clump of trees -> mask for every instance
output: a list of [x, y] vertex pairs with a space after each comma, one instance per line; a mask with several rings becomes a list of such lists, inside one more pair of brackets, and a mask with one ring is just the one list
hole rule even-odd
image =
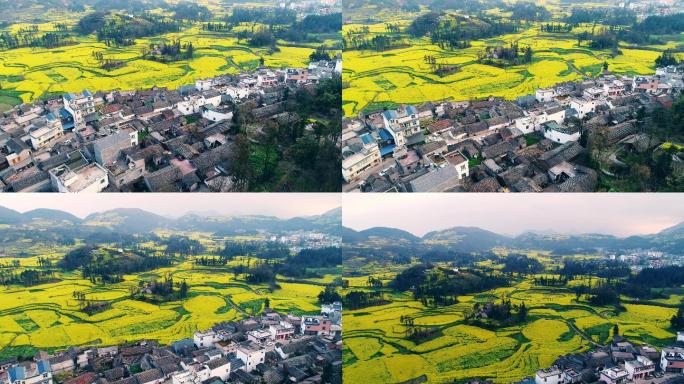
[[478, 53], [478, 61], [479, 61], [485, 64], [497, 66], [506, 65], [511, 65], [528, 64], [532, 62], [533, 54], [532, 48], [529, 46], [524, 46], [520, 47], [517, 42], [513, 42], [508, 47], [504, 46], [486, 47], [485, 50]]
[[[340, 76], [334, 76], [316, 85], [316, 89], [300, 89], [295, 93], [286, 92], [283, 97], [284, 109], [288, 112], [295, 114], [298, 118], [285, 121], [268, 120], [260, 143], [251, 142], [245, 132], [247, 126], [256, 122], [247, 103], [238, 106], [233, 117], [234, 129], [237, 133], [235, 147], [238, 149], [231, 154], [230, 168], [235, 190], [261, 191], [265, 189], [273, 191], [330, 191], [339, 190], [341, 183], [338, 170], [341, 165], [341, 155], [337, 145], [341, 130], [341, 96], [342, 84]], [[317, 122], [307, 122], [311, 118], [315, 118]]]
[[107, 301], [99, 300], [92, 300], [87, 298], [85, 293], [81, 291], [74, 291], [71, 296], [76, 300], [78, 304], [79, 310], [90, 315], [106, 310], [111, 308], [111, 302]]
[[59, 266], [67, 270], [75, 270], [80, 269], [83, 277], [94, 283], [114, 283], [123, 281], [123, 275], [138, 272], [169, 266], [172, 264], [172, 258], [164, 256], [151, 256], [144, 253], [114, 249], [90, 245], [86, 245], [77, 248], [67, 253], [59, 263]]
[[59, 281], [60, 280], [56, 278], [54, 270], [25, 269], [20, 272], [15, 272], [12, 270], [0, 269], [0, 284], [5, 286], [10, 285], [32, 286]]
[[140, 16], [132, 16], [112, 14], [108, 12], [95, 12], [87, 15], [80, 19], [75, 28], [78, 33], [85, 35], [96, 34], [98, 41], [102, 41], [108, 46], [129, 46], [135, 44], [135, 39], [150, 36], [158, 35], [171, 32], [178, 32], [181, 28], [180, 22], [155, 15], [148, 14], [144, 14]]
[[199, 240], [189, 238], [185, 236], [179, 236], [173, 235], [161, 242], [165, 247], [164, 254], [168, 256], [179, 256], [183, 257], [188, 256], [201, 254], [205, 249]]
[[130, 297], [135, 300], [139, 300], [153, 303], [157, 303], [181, 300], [187, 298], [190, 288], [186, 281], [175, 282], [172, 275], [166, 274], [162, 280], [140, 281], [138, 287], [132, 287], [130, 293]]
[[472, 269], [455, 271], [426, 264], [421, 264], [406, 269], [396, 276], [389, 286], [398, 291], [413, 291], [414, 298], [421, 301], [424, 306], [435, 306], [450, 305], [458, 303], [458, 296], [484, 291], [508, 285], [509, 281], [507, 277], [493, 271], [486, 272], [476, 269]]
[[205, 6], [192, 2], [181, 2], [170, 8], [174, 14], [174, 19], [180, 20], [199, 21], [206, 21], [212, 19], [212, 12]]
[[481, 324], [485, 324], [498, 327], [523, 323], [527, 321], [528, 309], [523, 301], [519, 304], [515, 304], [509, 299], [503, 296], [499, 302], [492, 301], [484, 304], [477, 302], [473, 305], [472, 310], [466, 314], [465, 318], [467, 322]]
[[389, 301], [385, 299], [384, 294], [380, 291], [364, 291], [354, 290], [349, 292], [345, 295], [343, 299], [343, 303], [345, 307], [351, 310], [364, 308], [377, 305], [381, 305], [389, 303]]
[[15, 33], [11, 33], [7, 31], [0, 32], [0, 49], [13, 49], [29, 47], [34, 48], [43, 48], [50, 49], [73, 44], [76, 42], [68, 32], [68, 27], [64, 24], [55, 24], [55, 31], [44, 32], [40, 32], [37, 25], [33, 25], [21, 28]]
[[676, 330], [684, 330], [684, 306], [680, 306], [677, 312], [670, 320], [671, 326], [673, 328]]
[[676, 56], [675, 53], [670, 50], [665, 50], [657, 59], [656, 57], [655, 63], [657, 67], [662, 67], [674, 65], [678, 65], [679, 61]]
[[337, 292], [336, 285], [330, 284], [326, 285], [325, 289], [319, 293], [318, 298], [318, 302], [321, 303], [342, 302], [342, 296]]
[[165, 63], [175, 61], [192, 59], [194, 56], [194, 45], [190, 42], [182, 44], [180, 40], [175, 40], [168, 43], [164, 42], [158, 44], [150, 43], [149, 50], [143, 51], [143, 57], [147, 59]]

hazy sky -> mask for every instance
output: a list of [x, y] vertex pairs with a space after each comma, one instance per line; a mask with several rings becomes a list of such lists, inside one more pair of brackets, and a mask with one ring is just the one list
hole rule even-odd
[[432, 230], [461, 226], [475, 226], [502, 234], [516, 235], [529, 230], [565, 233], [600, 233], [624, 236], [655, 233], [663, 229], [684, 221], [684, 195], [680, 194], [476, 194], [347, 194], [343, 195], [343, 225], [358, 230], [376, 226], [396, 227], [420, 236]]
[[47, 208], [63, 210], [83, 218], [91, 213], [118, 208], [139, 208], [165, 216], [177, 217], [189, 212], [211, 212], [226, 215], [271, 215], [283, 218], [317, 215], [340, 206], [340, 194], [287, 193], [255, 194], [248, 193], [200, 194], [190, 193], [158, 194], [24, 194], [0, 194], [0, 205], [12, 209], [22, 212], [38, 208]]

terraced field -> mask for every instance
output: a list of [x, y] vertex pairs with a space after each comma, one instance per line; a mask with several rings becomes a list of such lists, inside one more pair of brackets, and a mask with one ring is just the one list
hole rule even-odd
[[[58, 349], [73, 345], [94, 344], [109, 345], [129, 340], [152, 339], [165, 344], [189, 336], [196, 330], [205, 329], [218, 322], [241, 319], [247, 315], [260, 313], [267, 297], [273, 309], [298, 313], [314, 313], [318, 311], [317, 295], [323, 288], [319, 281], [310, 284], [279, 282], [281, 288], [271, 292], [266, 285], [248, 284], [226, 268], [196, 266], [190, 259], [172, 267], [126, 276], [124, 282], [104, 286], [95, 285], [75, 274], [59, 273], [60, 282], [26, 288], [14, 286], [0, 288], [0, 355], [28, 354], [37, 349]], [[157, 305], [130, 299], [130, 289], [135, 289], [139, 282], [160, 278], [169, 273], [176, 281], [185, 280], [190, 286], [189, 298], [182, 301], [169, 302]], [[79, 310], [77, 301], [73, 297], [73, 291], [84, 292], [89, 300], [105, 300], [111, 302], [111, 308], [93, 315], [89, 315]], [[36, 266], [36, 257], [19, 259], [22, 267]], [[232, 264], [247, 263], [247, 259], [237, 258]], [[327, 276], [320, 280], [330, 281], [333, 277]]]
[[[148, 39], [137, 39], [135, 45], [121, 48], [111, 47], [96, 41], [94, 37], [80, 38], [78, 44], [54, 49], [38, 49], [24, 48], [0, 52], [0, 105], [12, 105], [33, 100], [42, 96], [67, 92], [77, 92], [86, 89], [106, 91], [116, 89], [126, 90], [150, 88], [154, 86], [175, 88], [181, 85], [192, 84], [197, 79], [217, 76], [221, 74], [231, 74], [257, 69], [261, 56], [266, 66], [277, 68], [306, 66], [315, 46], [291, 46], [282, 41], [278, 52], [272, 52], [268, 49], [253, 48], [227, 34], [203, 31], [197, 26], [178, 33], [171, 33]], [[191, 42], [195, 49], [194, 58], [170, 63], [162, 63], [142, 59], [142, 53], [152, 43], [179, 40], [184, 44]], [[124, 66], [111, 70], [102, 69], [92, 52], [101, 52], [104, 58], [124, 62]]]
[[[561, 82], [596, 76], [602, 69], [604, 61], [609, 64], [609, 70], [618, 74], [649, 74], [654, 72], [654, 61], [666, 46], [655, 46], [642, 49], [620, 48], [622, 54], [613, 57], [609, 51], [599, 51], [588, 48], [585, 42], [580, 46], [574, 36], [581, 29], [576, 29], [570, 34], [559, 34], [541, 32], [536, 24], [521, 32], [473, 42], [470, 48], [455, 50], [446, 50], [432, 44], [428, 38], [407, 40], [410, 46], [381, 52], [366, 50], [346, 50], [343, 55], [344, 63], [343, 79], [346, 85], [343, 94], [343, 105], [346, 116], [354, 115], [360, 111], [394, 103], [407, 103], [414, 104], [427, 101], [452, 100], [465, 100], [490, 96], [498, 96], [510, 99], [532, 93], [536, 88], [549, 86]], [[517, 42], [522, 46], [530, 46], [534, 53], [532, 64], [501, 68], [477, 63], [477, 54], [487, 46], [508, 45], [512, 42]], [[425, 61], [426, 54], [435, 57], [440, 64], [459, 65], [460, 71], [444, 76], [437, 75]], [[368, 24], [346, 24], [343, 29], [343, 35], [350, 31], [358, 31], [365, 26], [369, 27], [369, 36], [384, 32], [385, 23]], [[392, 20], [404, 28], [409, 20]], [[681, 40], [672, 44], [681, 44]]]
[[[591, 343], [606, 343], [612, 336], [613, 325], [617, 324], [622, 335], [632, 340], [661, 346], [671, 341], [674, 335], [668, 330], [670, 317], [676, 312], [675, 308], [652, 305], [627, 304], [625, 312], [617, 313], [611, 308], [597, 308], [575, 299], [575, 295], [563, 289], [533, 286], [531, 277], [519, 281], [511, 287], [502, 288], [471, 296], [460, 296], [458, 304], [446, 307], [430, 308], [412, 299], [412, 295], [388, 293], [389, 304], [345, 312], [344, 353], [344, 381], [371, 383], [395, 383], [426, 375], [429, 382], [444, 383], [466, 378], [490, 378], [497, 383], [512, 382], [533, 374], [538, 368], [550, 366], [558, 356], [588, 349]], [[483, 303], [499, 299], [503, 295], [517, 303], [524, 302], [529, 310], [528, 321], [522, 325], [492, 330], [465, 324], [464, 315], [477, 302]], [[400, 322], [401, 315], [413, 317], [416, 325], [435, 327], [440, 330], [440, 334], [419, 344], [405, 338], [405, 328]], [[350, 279], [350, 289], [367, 289], [364, 277]], [[375, 276], [384, 279], [391, 278], [388, 274]]]

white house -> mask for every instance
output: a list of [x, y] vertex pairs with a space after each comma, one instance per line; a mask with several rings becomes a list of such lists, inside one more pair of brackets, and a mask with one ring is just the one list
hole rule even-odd
[[564, 376], [562, 371], [556, 366], [552, 366], [552, 367], [545, 369], [538, 370], [535, 375], [535, 384], [564, 384]]
[[55, 117], [51, 112], [45, 119], [40, 121], [35, 125], [35, 129], [29, 131], [29, 135], [32, 146], [34, 150], [38, 150], [47, 147], [53, 140], [63, 136], [63, 127], [60, 120]]
[[248, 97], [252, 91], [251, 89], [247, 87], [230, 86], [225, 88], [222, 92], [230, 97], [234, 100], [238, 101], [244, 99]]
[[293, 325], [289, 323], [281, 320], [279, 324], [273, 324], [269, 326], [270, 338], [275, 341], [286, 340], [291, 338], [294, 334], [295, 329]]
[[631, 361], [626, 361], [624, 366], [626, 371], [628, 372], [628, 377], [630, 380], [637, 379], [642, 379], [647, 377], [651, 375], [655, 370], [655, 365], [653, 361], [646, 357], [639, 354], [636, 359]]
[[383, 122], [385, 127], [394, 139], [396, 147], [400, 148], [406, 146], [406, 138], [414, 135], [420, 132], [420, 121], [414, 106], [403, 106], [396, 110], [388, 110], [383, 112]]
[[86, 90], [79, 94], [65, 94], [63, 97], [64, 109], [73, 117], [76, 130], [80, 130], [85, 128], [85, 117], [96, 112], [95, 107], [95, 101], [91, 92]]
[[186, 370], [175, 374], [171, 376], [172, 384], [202, 384], [202, 379], [193, 371]]
[[454, 151], [443, 156], [451, 166], [454, 166], [458, 174], [458, 179], [466, 179], [469, 175], [469, 162], [467, 158], [458, 151]]
[[342, 162], [342, 175], [345, 181], [350, 182], [357, 179], [362, 173], [368, 169], [381, 163], [381, 154], [377, 143], [373, 143], [365, 146], [360, 151], [344, 158]]
[[608, 368], [601, 371], [599, 380], [607, 384], [620, 384], [628, 381], [628, 376], [629, 376], [628, 372], [621, 368], [617, 367], [611, 367], [613, 368]]
[[8, 384], [53, 384], [51, 367], [47, 360], [41, 360], [36, 363], [31, 363], [30, 366], [20, 365], [13, 366], [8, 369]]
[[684, 348], [680, 347], [676, 347], [667, 347], [662, 349], [661, 353], [661, 357], [660, 366], [662, 371], [667, 372], [680, 373], [684, 373]]
[[206, 91], [211, 90], [214, 84], [214, 79], [198, 79], [195, 84], [195, 88], [200, 91]]
[[74, 193], [78, 192], [91, 193], [101, 192], [109, 186], [109, 182], [107, 170], [97, 163], [92, 163], [79, 168], [71, 169], [66, 165], [62, 165], [50, 170], [49, 174], [52, 186], [56, 192], [65, 193]]
[[222, 335], [210, 329], [205, 331], [198, 331], [194, 333], [193, 337], [193, 341], [196, 347], [199, 348], [212, 347], [216, 342], [223, 340]]
[[546, 121], [554, 121], [559, 124], [563, 123], [566, 117], [566, 108], [559, 106], [557, 107], [550, 108], [546, 110], [545, 109]]
[[553, 101], [555, 94], [555, 92], [553, 88], [540, 88], [536, 90], [535, 94], [535, 98], [538, 102], [543, 103], [549, 102]]
[[211, 90], [200, 94], [194, 94], [187, 97], [182, 101], [178, 103], [177, 107], [181, 114], [185, 115], [189, 115], [201, 112], [201, 108], [208, 105], [212, 105], [214, 107], [218, 107], [221, 103], [221, 94], [215, 91]]
[[264, 363], [266, 350], [252, 343], [246, 343], [239, 346], [236, 351], [236, 357], [242, 361], [245, 364], [244, 369], [246, 372], [250, 372], [254, 370], [258, 364]]
[[580, 138], [580, 131], [577, 127], [571, 126], [562, 126], [558, 124], [553, 120], [543, 124], [544, 136], [548, 139], [554, 142], [558, 143], [563, 144], [574, 141], [578, 141]]
[[231, 109], [225, 108], [217, 108], [212, 104], [207, 104], [207, 105], [200, 107], [200, 111], [203, 118], [215, 122], [230, 120], [233, 118], [233, 113]]
[[591, 100], [586, 98], [573, 98], [570, 103], [570, 107], [578, 112], [578, 117], [581, 119], [585, 117], [588, 114], [595, 111], [598, 104], [595, 100]]
[[268, 342], [271, 338], [271, 334], [269, 331], [265, 330], [252, 330], [247, 333], [247, 339], [252, 342], [254, 343], [261, 344]]
[[684, 342], [684, 331], [678, 331], [677, 334], [677, 341], [680, 342]]
[[209, 377], [216, 377], [220, 378], [225, 381], [229, 378], [231, 370], [231, 366], [230, 361], [222, 357], [220, 358], [211, 360], [204, 365], [209, 370]]

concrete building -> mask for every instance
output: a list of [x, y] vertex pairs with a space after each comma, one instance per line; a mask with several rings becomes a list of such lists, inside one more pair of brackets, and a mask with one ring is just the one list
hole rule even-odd
[[243, 369], [247, 372], [250, 372], [254, 370], [258, 364], [264, 363], [266, 350], [253, 343], [245, 343], [236, 348], [236, 357], [242, 361], [244, 365]]
[[654, 362], [647, 357], [640, 355], [638, 355], [635, 360], [625, 362], [625, 369], [628, 373], [629, 380], [639, 379], [643, 379], [653, 374], [655, 370], [655, 366]]
[[611, 367], [613, 368], [608, 368], [601, 371], [599, 381], [603, 382], [607, 384], [620, 384], [628, 381], [628, 377], [629, 375], [627, 371], [621, 368], [617, 367]]
[[100, 165], [106, 165], [112, 163], [118, 158], [121, 151], [128, 148], [134, 147], [138, 145], [138, 132], [132, 129], [126, 129], [100, 139], [93, 143], [93, 148], [95, 159]]
[[100, 192], [109, 186], [109, 182], [107, 170], [95, 162], [81, 167], [73, 169], [66, 165], [62, 165], [50, 170], [49, 174], [52, 186], [56, 192], [69, 193], [83, 192], [88, 193]]
[[537, 371], [535, 375], [535, 384], [564, 384], [564, 376], [562, 371], [558, 367], [554, 366], [547, 369], [542, 369]]
[[53, 141], [53, 140], [63, 136], [63, 128], [60, 120], [50, 113], [45, 118], [34, 124], [33, 129], [29, 128], [29, 135], [32, 146], [34, 150], [39, 150], [48, 147]]
[[343, 159], [342, 164], [342, 175], [345, 181], [350, 182], [355, 180], [369, 168], [376, 166], [382, 161], [380, 151], [377, 144], [373, 143], [373, 145], [364, 146], [361, 150]]
[[396, 110], [392, 110], [384, 111], [382, 115], [384, 126], [394, 139], [396, 147], [399, 148], [406, 146], [408, 138], [421, 132], [419, 119], [416, 111], [413, 106], [403, 106]]
[[578, 128], [573, 126], [562, 126], [552, 120], [543, 124], [543, 128], [544, 136], [548, 139], [556, 143], [564, 144], [570, 142], [578, 141], [580, 138], [580, 132]]
[[667, 347], [662, 349], [661, 354], [660, 367], [663, 372], [684, 373], [684, 347], [676, 347]]
[[95, 101], [91, 92], [86, 90], [79, 94], [65, 94], [63, 97], [64, 107], [67, 112], [73, 117], [75, 130], [81, 130], [86, 128], [86, 116], [96, 113], [95, 106]]
[[51, 367], [47, 360], [41, 360], [35, 363], [32, 362], [27, 365], [17, 365], [8, 369], [8, 384], [52, 384], [53, 382]]
[[536, 90], [535, 94], [535, 98], [538, 102], [543, 103], [550, 102], [554, 100], [555, 94], [554, 90], [551, 88], [541, 88]]

